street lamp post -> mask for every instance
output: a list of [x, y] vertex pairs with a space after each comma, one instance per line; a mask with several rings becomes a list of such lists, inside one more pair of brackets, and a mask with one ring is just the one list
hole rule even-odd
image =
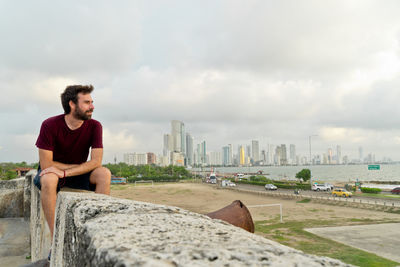
[[309, 138], [309, 154], [310, 160], [309, 158], [310, 166], [312, 164], [312, 160], [311, 147], [311, 137], [315, 137], [318, 135], [310, 135]]

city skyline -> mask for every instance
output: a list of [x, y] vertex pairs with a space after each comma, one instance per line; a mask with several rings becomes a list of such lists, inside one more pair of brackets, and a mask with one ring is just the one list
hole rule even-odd
[[92, 3], [72, 0], [64, 3], [45, 0], [35, 3], [4, 0], [0, 12], [1, 17], [0, 70], [0, 162], [38, 162], [38, 152], [35, 144], [42, 120], [63, 113], [59, 97], [65, 86], [75, 84], [92, 84], [95, 88], [92, 94], [95, 109], [92, 117], [103, 124], [104, 162], [114, 162], [114, 156], [123, 161], [123, 154], [133, 152], [163, 154], [163, 134], [170, 131], [171, 120], [183, 121], [186, 126], [180, 140], [193, 138], [193, 150], [202, 150], [201, 142], [206, 140], [208, 151], [218, 151], [232, 143], [234, 155], [238, 153], [238, 145], [242, 144], [245, 157], [252, 145], [251, 140], [259, 141], [259, 152], [268, 151], [268, 144], [285, 145], [290, 159], [290, 144], [296, 144], [296, 153], [309, 157], [310, 143], [313, 154], [327, 153], [328, 148], [337, 153], [336, 145], [340, 145], [342, 157], [358, 158], [361, 146], [363, 157], [372, 152], [377, 160], [387, 157], [400, 162], [400, 111], [398, 107], [400, 76], [400, 16], [400, 2], [391, 0], [322, 1], [307, 0], [298, 2], [288, 0], [276, 1], [265, 0], [243, 1], [125, 1], [112, 3], [101, 0]]
[[[228, 144], [223, 146], [218, 150], [211, 150], [207, 149], [207, 140], [203, 140], [197, 145], [191, 133], [185, 131], [186, 127], [184, 122], [172, 119], [170, 133], [164, 133], [162, 153], [156, 157], [153, 152], [141, 153], [134, 152], [124, 154], [124, 162], [131, 165], [156, 164], [163, 166], [171, 165], [186, 166], [266, 166], [305, 165], [365, 164], [380, 163], [392, 163], [391, 158], [376, 159], [375, 154], [371, 153], [364, 157], [363, 148], [358, 147], [358, 157], [354, 158], [342, 154], [342, 147], [339, 145], [333, 148], [329, 147], [321, 154], [311, 152], [311, 135], [309, 138], [309, 156], [297, 153], [296, 144], [281, 144], [277, 145], [273, 144], [269, 144], [260, 150], [260, 144], [258, 140], [250, 140], [251, 145], [245, 144]], [[151, 161], [147, 160], [151, 156], [155, 160]], [[236, 145], [237, 153], [233, 153]]]

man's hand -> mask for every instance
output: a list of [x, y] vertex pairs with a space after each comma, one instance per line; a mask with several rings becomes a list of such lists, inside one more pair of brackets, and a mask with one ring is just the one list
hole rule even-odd
[[48, 168], [47, 168], [41, 171], [40, 176], [42, 176], [49, 173], [53, 173], [57, 175], [60, 178], [64, 178], [64, 171], [59, 169], [56, 167], [50, 167]]

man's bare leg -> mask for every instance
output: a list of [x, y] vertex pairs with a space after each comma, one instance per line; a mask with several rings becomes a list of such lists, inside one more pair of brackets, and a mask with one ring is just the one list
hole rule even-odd
[[43, 211], [51, 233], [51, 237], [53, 237], [54, 225], [55, 209], [57, 196], [57, 192], [58, 176], [53, 173], [49, 173], [42, 176], [40, 180], [41, 184], [41, 200]]
[[90, 183], [95, 184], [96, 186], [95, 193], [99, 193], [109, 195], [110, 193], [111, 173], [108, 168], [102, 167], [100, 167], [93, 170], [90, 176]]

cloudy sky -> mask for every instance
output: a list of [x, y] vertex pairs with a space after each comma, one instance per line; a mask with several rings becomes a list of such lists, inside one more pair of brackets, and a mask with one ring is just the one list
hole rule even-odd
[[324, 153], [337, 145], [342, 145], [342, 155], [358, 158], [358, 148], [362, 146], [365, 154], [374, 153], [377, 159], [388, 157], [400, 161], [400, 1], [318, 1], [270, 1], [266, 0], [186, 1], [24, 1], [0, 0], [0, 162], [36, 162], [38, 158], [35, 143], [42, 120], [62, 112], [59, 96], [68, 84], [92, 84], [96, 87], [92, 95], [95, 102], [94, 118], [101, 122], [104, 130], [105, 162], [112, 162], [115, 155], [119, 162], [125, 152], [150, 152], [161, 153], [163, 134], [170, 132], [170, 120], [182, 120], [197, 143], [206, 139], [209, 151], [218, 151], [225, 145], [250, 144], [251, 140], [259, 140], [262, 149], [269, 144], [296, 144], [298, 154], [308, 155], [309, 135], [316, 135], [312, 140], [313, 154]]

